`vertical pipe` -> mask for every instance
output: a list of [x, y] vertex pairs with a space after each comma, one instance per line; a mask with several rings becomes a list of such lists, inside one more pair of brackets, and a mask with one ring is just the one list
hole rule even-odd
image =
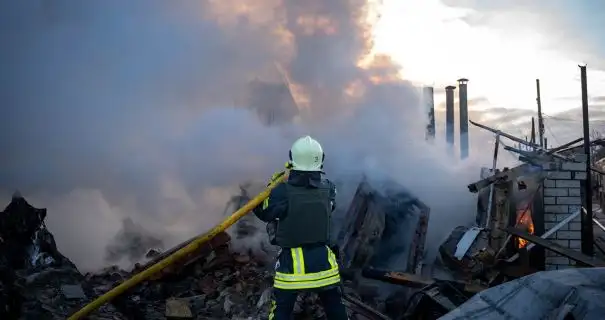
[[544, 127], [542, 111], [541, 106], [540, 85], [540, 82], [538, 78], [536, 81], [537, 99], [536, 97], [538, 112], [538, 121], [539, 143], [540, 147], [545, 148], [544, 137]]
[[582, 229], [581, 239], [582, 245], [582, 253], [592, 257], [594, 252], [593, 241], [593, 230], [592, 193], [592, 173], [590, 169], [591, 166], [590, 145], [589, 112], [588, 108], [587, 85], [587, 81], [586, 66], [579, 66], [581, 73], [581, 84], [582, 106], [583, 122], [584, 144], [584, 152], [587, 158], [586, 169], [586, 178], [584, 181], [585, 201], [584, 206], [586, 210], [586, 214], [582, 215], [582, 221], [581, 219]]
[[446, 141], [448, 145], [448, 150], [453, 151], [454, 139], [454, 94], [455, 86], [448, 86], [444, 89], [446, 89]]
[[[490, 185], [488, 202], [486, 218], [484, 228], [490, 228], [490, 224], [493, 204], [494, 192], [494, 187], [495, 183], [491, 183]], [[495, 140], [492, 169], [492, 173], [495, 174], [497, 166], [498, 150], [499, 150], [500, 136], [501, 135], [497, 134]]]
[[468, 106], [467, 87], [468, 79], [462, 78], [458, 80], [459, 86], [459, 110], [460, 132], [459, 136], [460, 138], [460, 155], [461, 159], [465, 159], [469, 156], [469, 152], [468, 115]]
[[423, 87], [423, 101], [425, 105], [426, 111], [428, 115], [428, 121], [426, 131], [426, 140], [433, 140], [435, 136], [435, 130], [436, 130], [435, 126], [434, 105], [434, 87]]
[[535, 119], [533, 116], [531, 119], [531, 137], [530, 141], [532, 144], [536, 144], [536, 136]]

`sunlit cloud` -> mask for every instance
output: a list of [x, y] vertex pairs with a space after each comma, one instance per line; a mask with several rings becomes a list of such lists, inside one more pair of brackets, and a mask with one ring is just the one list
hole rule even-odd
[[[474, 2], [466, 1], [467, 7], [451, 7], [438, 0], [415, 1], [411, 0], [384, 0], [380, 20], [374, 30], [375, 50], [390, 54], [395, 61], [402, 65], [402, 77], [426, 85], [433, 85], [440, 89], [450, 84], [456, 84], [456, 79], [463, 77], [469, 79], [469, 99], [484, 97], [489, 107], [536, 109], [535, 78], [541, 78], [541, 92], [544, 112], [555, 113], [580, 107], [579, 65], [582, 61], [576, 59], [582, 54], [573, 54], [591, 46], [578, 46], [576, 42], [559, 44], [557, 49], [552, 45], [560, 36], [555, 29], [544, 30], [540, 25], [552, 27], [552, 21], [540, 16], [542, 12], [517, 10], [512, 5], [510, 10], [499, 9], [495, 15], [485, 15], [473, 8]], [[602, 96], [605, 92], [605, 70], [589, 69], [589, 96]], [[436, 97], [436, 103], [440, 102], [441, 97]], [[562, 28], [568, 25], [561, 21]]]

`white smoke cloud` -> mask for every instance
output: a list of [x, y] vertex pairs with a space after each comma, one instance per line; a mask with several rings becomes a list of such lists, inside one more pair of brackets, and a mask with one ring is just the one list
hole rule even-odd
[[[479, 177], [479, 166], [492, 156], [475, 151], [472, 159], [462, 163], [447, 155], [441, 139], [430, 145], [424, 141], [426, 115], [418, 101], [418, 93], [409, 83], [394, 78], [398, 67], [383, 57], [362, 68], [358, 62], [371, 48], [364, 19], [365, 1], [266, 1], [249, 4], [243, 1], [186, 1], [180, 2], [148, 1], [79, 3], [26, 1], [0, 4], [0, 39], [7, 49], [0, 52], [3, 69], [0, 92], [4, 123], [0, 127], [0, 147], [3, 151], [0, 168], [0, 192], [5, 198], [17, 187], [33, 205], [48, 208], [48, 226], [55, 235], [60, 250], [85, 271], [105, 265], [105, 250], [121, 229], [123, 219], [128, 217], [170, 246], [208, 229], [220, 220], [226, 203], [243, 181], [262, 180], [283, 166], [291, 142], [300, 134], [313, 134], [325, 145], [327, 173], [335, 180], [349, 173], [383, 174], [403, 183], [432, 208], [429, 242], [435, 245], [456, 225], [469, 223], [474, 218], [475, 198], [465, 187]], [[265, 128], [254, 113], [244, 108], [246, 84], [256, 76], [277, 80], [272, 72], [276, 61], [284, 65], [301, 100], [309, 107], [297, 124]]]

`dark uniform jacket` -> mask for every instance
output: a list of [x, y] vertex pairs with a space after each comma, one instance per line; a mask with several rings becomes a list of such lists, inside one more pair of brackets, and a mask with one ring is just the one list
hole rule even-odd
[[275, 266], [276, 273], [274, 287], [286, 290], [298, 290], [330, 288], [340, 283], [339, 271], [335, 255], [329, 247], [330, 243], [330, 216], [335, 207], [335, 201], [336, 189], [333, 183], [323, 177], [321, 172], [304, 172], [292, 170], [289, 175], [287, 183], [283, 183], [274, 188], [263, 204], [254, 210], [257, 217], [275, 228], [273, 243], [282, 248]]

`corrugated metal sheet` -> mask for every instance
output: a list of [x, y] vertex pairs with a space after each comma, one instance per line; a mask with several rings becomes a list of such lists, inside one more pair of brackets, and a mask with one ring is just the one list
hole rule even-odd
[[[489, 289], [479, 293], [458, 308], [438, 319], [443, 320], [466, 319], [497, 320], [501, 319], [514, 320], [547, 319], [581, 319], [590, 320], [605, 319], [605, 268], [571, 269], [536, 273]], [[574, 318], [568, 318], [570, 314]]]

